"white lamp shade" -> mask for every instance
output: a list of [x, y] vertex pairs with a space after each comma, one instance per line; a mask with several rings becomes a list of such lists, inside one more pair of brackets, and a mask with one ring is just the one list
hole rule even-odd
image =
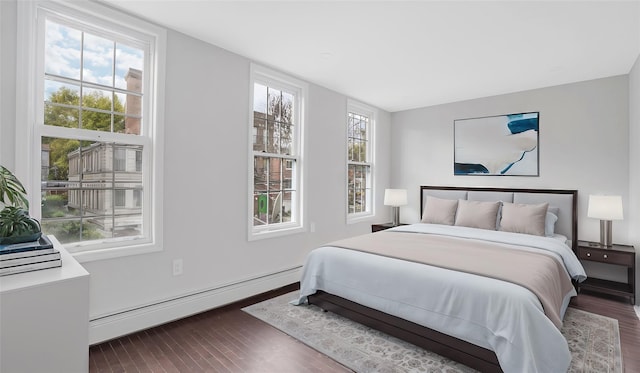
[[384, 205], [391, 206], [403, 206], [408, 204], [407, 197], [407, 190], [403, 189], [385, 189], [384, 201]]
[[623, 208], [621, 196], [591, 195], [589, 197], [588, 210], [587, 215], [591, 218], [595, 218], [603, 220], [623, 220]]

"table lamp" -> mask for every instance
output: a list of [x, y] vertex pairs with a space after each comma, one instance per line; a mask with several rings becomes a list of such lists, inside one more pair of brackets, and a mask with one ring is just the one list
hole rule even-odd
[[384, 201], [384, 205], [393, 207], [392, 216], [392, 226], [399, 226], [399, 206], [407, 205], [407, 191], [404, 189], [385, 189]]
[[621, 196], [591, 195], [589, 197], [587, 217], [600, 219], [600, 245], [607, 247], [612, 247], [612, 220], [623, 220], [623, 209]]

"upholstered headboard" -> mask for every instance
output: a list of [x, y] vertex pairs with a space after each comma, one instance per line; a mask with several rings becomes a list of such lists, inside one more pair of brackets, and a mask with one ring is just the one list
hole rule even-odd
[[541, 189], [506, 188], [484, 187], [463, 187], [441, 186], [420, 186], [421, 199], [420, 212], [424, 212], [424, 203], [428, 195], [439, 198], [450, 199], [461, 199], [479, 201], [499, 201], [517, 203], [534, 204], [548, 202], [550, 207], [558, 207], [558, 220], [555, 226], [555, 232], [566, 236], [571, 242], [572, 249], [576, 251], [578, 238], [577, 229], [577, 190]]

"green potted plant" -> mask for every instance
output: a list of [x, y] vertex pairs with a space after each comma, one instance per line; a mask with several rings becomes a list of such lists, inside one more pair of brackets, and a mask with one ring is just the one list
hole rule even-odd
[[0, 244], [4, 245], [24, 242], [35, 241], [41, 236], [41, 227], [39, 222], [35, 219], [29, 216], [28, 209], [29, 205], [25, 188], [13, 173], [3, 166], [0, 165], [0, 202], [2, 209], [0, 212]]

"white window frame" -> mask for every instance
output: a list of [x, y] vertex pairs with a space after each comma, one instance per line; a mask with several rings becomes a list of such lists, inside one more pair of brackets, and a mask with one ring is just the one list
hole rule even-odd
[[[303, 232], [307, 230], [306, 225], [304, 185], [304, 151], [305, 147], [304, 126], [306, 122], [306, 113], [305, 106], [308, 95], [308, 84], [271, 69], [251, 63], [250, 68], [249, 117], [248, 140], [248, 191], [247, 208], [248, 240], [250, 241], [287, 235]], [[292, 216], [296, 217], [295, 221], [261, 226], [254, 226], [254, 156], [270, 154], [253, 151], [254, 105], [254, 87], [256, 83], [295, 94], [294, 124], [293, 157], [286, 157], [296, 160], [296, 171], [293, 181], [296, 192], [292, 205]]]
[[41, 199], [40, 166], [41, 138], [47, 136], [96, 141], [96, 137], [88, 130], [47, 126], [43, 125], [44, 69], [44, 18], [48, 15], [77, 22], [100, 34], [100, 30], [147, 43], [150, 47], [145, 57], [145, 83], [143, 101], [145, 125], [140, 136], [106, 132], [100, 133], [99, 140], [106, 142], [137, 144], [144, 145], [143, 168], [144, 207], [143, 212], [143, 238], [133, 239], [108, 239], [65, 244], [65, 248], [79, 261], [83, 262], [159, 251], [163, 250], [163, 177], [164, 111], [164, 91], [166, 48], [166, 30], [159, 27], [95, 2], [18, 1], [18, 43], [21, 47], [17, 57], [16, 91], [17, 107], [16, 123], [25, 123], [16, 127], [16, 142], [29, 145], [25, 147], [16, 147], [16, 165], [17, 175], [28, 189], [32, 216], [41, 219]]
[[[375, 147], [376, 109], [370, 106], [354, 100], [347, 99], [347, 111], [345, 117], [345, 148], [346, 170], [346, 205], [345, 207], [347, 224], [349, 224], [372, 220], [375, 215]], [[367, 162], [353, 162], [349, 160], [348, 129], [349, 113], [365, 116], [369, 118], [369, 127], [367, 131]], [[369, 177], [367, 181], [370, 186], [370, 193], [367, 194], [366, 199], [367, 210], [362, 212], [352, 213], [349, 212], [349, 165], [363, 165], [369, 167]]]

